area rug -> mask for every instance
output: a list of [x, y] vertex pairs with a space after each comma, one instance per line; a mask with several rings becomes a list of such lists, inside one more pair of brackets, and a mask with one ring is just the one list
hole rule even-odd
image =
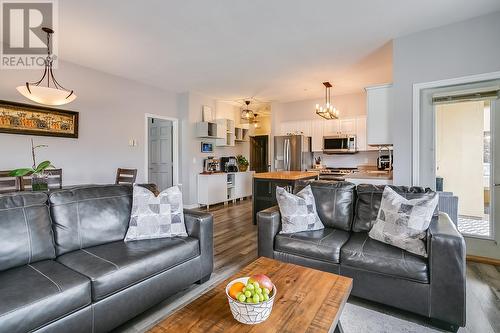
[[345, 333], [363, 333], [367, 332], [388, 333], [433, 333], [442, 332], [442, 331], [429, 328], [413, 322], [401, 319], [353, 304], [347, 303], [343, 311], [340, 319], [344, 332]]

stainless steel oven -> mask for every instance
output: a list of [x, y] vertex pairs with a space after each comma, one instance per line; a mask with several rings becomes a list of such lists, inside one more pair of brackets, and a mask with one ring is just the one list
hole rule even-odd
[[357, 153], [357, 144], [355, 135], [339, 135], [335, 136], [327, 136], [323, 137], [323, 152], [327, 154], [334, 154]]

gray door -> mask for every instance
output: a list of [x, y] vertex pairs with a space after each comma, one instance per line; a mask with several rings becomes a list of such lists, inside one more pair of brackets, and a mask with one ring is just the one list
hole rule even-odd
[[172, 186], [173, 180], [173, 161], [172, 138], [172, 130], [173, 126], [171, 121], [158, 119], [149, 118], [148, 122], [149, 142], [148, 156], [149, 162], [148, 182], [156, 184], [160, 191]]

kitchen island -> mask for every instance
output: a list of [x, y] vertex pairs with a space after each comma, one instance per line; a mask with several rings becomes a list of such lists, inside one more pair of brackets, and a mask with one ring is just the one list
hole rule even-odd
[[298, 182], [302, 180], [317, 179], [319, 175], [319, 172], [303, 171], [278, 171], [274, 172], [254, 173], [253, 182], [253, 223], [256, 224], [256, 213], [267, 208], [277, 205], [276, 194], [276, 186], [285, 187], [290, 192], [292, 192]]
[[361, 170], [358, 172], [352, 173], [345, 176], [345, 181], [353, 183], [357, 185], [361, 184], [384, 185], [392, 185], [393, 181], [392, 182], [393, 176], [392, 171], [381, 171], [365, 170]]

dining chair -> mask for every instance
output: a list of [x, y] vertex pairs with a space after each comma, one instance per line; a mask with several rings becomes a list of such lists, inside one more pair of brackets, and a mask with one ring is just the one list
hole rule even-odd
[[12, 176], [9, 175], [11, 171], [10, 170], [6, 170], [4, 171], [0, 171], [0, 193], [5, 193], [19, 191], [20, 189], [20, 181], [18, 177]]
[[137, 174], [137, 169], [130, 169], [118, 168], [116, 173], [116, 177], [115, 184], [131, 184], [135, 183], [136, 178]]
[[[49, 190], [52, 189], [62, 189], [62, 169], [46, 169], [45, 172], [48, 173], [48, 186]], [[20, 177], [20, 190], [22, 191], [31, 190], [32, 188], [31, 175], [27, 175], [27, 176]]]

